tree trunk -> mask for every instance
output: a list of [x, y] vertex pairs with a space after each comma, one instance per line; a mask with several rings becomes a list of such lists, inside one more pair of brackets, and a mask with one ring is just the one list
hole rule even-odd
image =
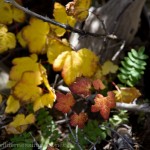
[[101, 37], [95, 37], [87, 35], [87, 36], [80, 37], [78, 34], [74, 33], [71, 36], [70, 41], [73, 46], [74, 47], [78, 50], [82, 48], [87, 48], [95, 52], [100, 58], [101, 63], [108, 59], [111, 60], [118, 61], [119, 57], [115, 57], [118, 52], [122, 50], [121, 46], [128, 45], [133, 39], [138, 29], [140, 22], [140, 18], [141, 12], [145, 3], [145, 0], [111, 0], [103, 6], [99, 8], [95, 8], [93, 7], [90, 9], [88, 18], [86, 19], [84, 24], [82, 28], [81, 27], [81, 23], [77, 23], [77, 28], [83, 29], [85, 31], [94, 33], [99, 34], [112, 34], [117, 36], [117, 40]]

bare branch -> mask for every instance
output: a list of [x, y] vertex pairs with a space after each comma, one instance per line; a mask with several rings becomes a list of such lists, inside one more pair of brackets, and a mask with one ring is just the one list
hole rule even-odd
[[139, 105], [135, 104], [132, 104], [122, 103], [117, 102], [116, 105], [117, 108], [122, 109], [128, 110], [131, 111], [139, 111], [147, 113], [150, 113], [150, 106], [146, 104]]
[[115, 35], [109, 34], [108, 35], [104, 34], [99, 34], [87, 32], [83, 30], [77, 29], [72, 27], [67, 24], [65, 24], [61, 23], [49, 18], [50, 17], [45, 16], [45, 17], [34, 12], [30, 10], [29, 9], [22, 6], [16, 2], [14, 1], [16, 0], [6, 0], [4, 1], [13, 5], [13, 6], [19, 9], [32, 16], [40, 19], [44, 21], [48, 22], [52, 24], [60, 27], [65, 29], [79, 34], [83, 36], [87, 36], [87, 35], [91, 36], [105, 38], [103, 37], [116, 40], [117, 38]]

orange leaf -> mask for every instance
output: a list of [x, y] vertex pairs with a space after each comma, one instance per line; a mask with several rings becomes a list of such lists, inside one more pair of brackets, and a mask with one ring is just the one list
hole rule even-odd
[[86, 97], [90, 95], [91, 93], [90, 88], [91, 90], [91, 83], [90, 79], [82, 77], [78, 77], [80, 78], [77, 78], [75, 82], [70, 85], [69, 87], [72, 93], [80, 95], [83, 97]]
[[93, 83], [94, 89], [98, 90], [103, 89], [101, 90], [105, 89], [105, 86], [100, 79], [97, 79], [93, 81]]
[[85, 123], [88, 119], [88, 117], [86, 113], [82, 112], [79, 114], [79, 115], [75, 113], [76, 114], [73, 114], [70, 118], [70, 124], [73, 126], [77, 126], [77, 124], [79, 128], [83, 128]]
[[64, 113], [68, 113], [71, 109], [71, 108], [75, 103], [74, 97], [73, 97], [71, 93], [68, 93], [65, 95], [61, 93], [57, 93], [56, 95], [57, 99], [57, 103], [55, 104], [55, 108], [60, 111]]
[[108, 92], [107, 94], [109, 95], [106, 97], [102, 96], [104, 95], [98, 94], [96, 95], [95, 100], [94, 98], [95, 103], [96, 104], [92, 105], [91, 110], [92, 112], [96, 112], [100, 111], [100, 115], [101, 114], [103, 118], [107, 120], [109, 118], [110, 110], [110, 109], [115, 107], [115, 97], [113, 92]]

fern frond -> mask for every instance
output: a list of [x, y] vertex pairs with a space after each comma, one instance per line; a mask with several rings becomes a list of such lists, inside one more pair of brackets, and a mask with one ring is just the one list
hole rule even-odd
[[144, 53], [145, 49], [146, 48], [142, 47], [137, 51], [135, 49], [131, 49], [131, 50], [132, 51], [128, 52], [128, 56], [124, 58], [124, 59], [121, 63], [122, 66], [119, 68], [120, 72], [118, 75], [118, 78], [122, 83], [127, 85], [131, 87], [135, 86], [141, 78], [144, 73], [145, 68], [146, 64], [146, 59], [149, 57], [145, 54]]

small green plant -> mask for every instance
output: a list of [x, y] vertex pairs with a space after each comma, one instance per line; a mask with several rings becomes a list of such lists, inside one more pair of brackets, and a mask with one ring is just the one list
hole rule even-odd
[[32, 137], [30, 133], [24, 132], [23, 134], [17, 135], [13, 135], [15, 136], [11, 138], [11, 142], [13, 142], [11, 144], [12, 150], [26, 150], [24, 149], [28, 150], [32, 150], [33, 148], [33, 141]]
[[129, 120], [128, 119], [129, 117], [126, 110], [118, 110], [120, 111], [116, 113], [118, 114], [114, 114], [110, 119], [109, 117], [109, 122], [111, 126], [111, 128], [114, 128], [121, 124], [128, 123]]
[[57, 141], [60, 136], [57, 126], [50, 115], [49, 112], [44, 109], [40, 109], [37, 116], [37, 125], [39, 129], [40, 135], [40, 144], [42, 148], [42, 150], [47, 149], [48, 144], [49, 145], [53, 145], [55, 142], [55, 144], [59, 141]]
[[120, 72], [118, 75], [119, 80], [124, 84], [125, 84], [131, 87], [135, 86], [139, 81], [144, 73], [145, 68], [146, 64], [146, 59], [149, 57], [145, 54], [144, 53], [145, 49], [144, 47], [140, 47], [138, 51], [134, 50], [136, 49], [131, 49], [130, 53], [129, 51], [128, 53], [128, 57], [126, 57], [125, 56], [124, 61], [121, 62], [122, 66], [122, 67], [119, 68]]

